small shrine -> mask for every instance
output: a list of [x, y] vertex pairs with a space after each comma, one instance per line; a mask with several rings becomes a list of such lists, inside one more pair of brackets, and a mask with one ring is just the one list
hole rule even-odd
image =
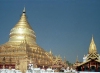
[[83, 62], [79, 62], [78, 59], [75, 64], [74, 62], [74, 67], [75, 67], [77, 71], [87, 71], [96, 72], [100, 72], [100, 56], [97, 52], [97, 49], [93, 38], [93, 36], [89, 47], [89, 51], [87, 55], [84, 55], [83, 60]]

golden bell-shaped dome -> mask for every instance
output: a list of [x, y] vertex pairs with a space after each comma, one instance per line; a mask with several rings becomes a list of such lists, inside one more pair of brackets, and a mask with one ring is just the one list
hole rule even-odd
[[89, 47], [89, 54], [92, 53], [97, 53], [96, 44], [95, 46], [94, 40], [92, 35], [92, 39]]
[[[34, 44], [36, 44], [36, 37], [34, 32], [27, 20], [25, 8], [24, 9], [20, 19], [17, 24], [16, 24], [14, 28], [11, 29], [10, 35], [9, 42], [20, 42], [24, 40], [25, 39], [26, 39], [27, 42]], [[24, 38], [24, 37], [25, 37], [25, 38]]]

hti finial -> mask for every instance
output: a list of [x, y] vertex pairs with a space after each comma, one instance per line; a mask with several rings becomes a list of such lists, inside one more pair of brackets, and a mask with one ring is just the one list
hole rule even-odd
[[92, 42], [93, 40], [93, 34], [92, 36]]
[[93, 33], [92, 36], [93, 38]]
[[26, 11], [25, 8], [24, 6], [23, 13], [27, 12]]

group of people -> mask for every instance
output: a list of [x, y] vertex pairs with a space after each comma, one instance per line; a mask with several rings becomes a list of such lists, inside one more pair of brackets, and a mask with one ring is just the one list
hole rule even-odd
[[42, 73], [53, 72], [51, 73], [58, 72], [65, 72], [63, 73], [70, 72], [75, 72], [77, 71], [72, 68], [67, 67], [66, 69], [63, 68], [59, 70], [56, 68], [57, 69], [47, 68], [48, 69], [41, 68], [43, 69], [39, 68], [35, 68], [34, 69], [33, 64], [29, 64], [28, 69], [26, 72], [27, 73]]

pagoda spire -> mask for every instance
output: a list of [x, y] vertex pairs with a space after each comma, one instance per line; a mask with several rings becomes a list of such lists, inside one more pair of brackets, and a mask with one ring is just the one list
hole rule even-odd
[[24, 6], [23, 13], [27, 12], [26, 11], [26, 10]]
[[[36, 44], [36, 38], [35, 33], [29, 23], [27, 19], [25, 6], [22, 13], [22, 14], [19, 20], [15, 26], [11, 29], [10, 35], [9, 42], [20, 42], [24, 40], [24, 39], [27, 40], [28, 43]], [[24, 37], [25, 35], [26, 39]]]
[[76, 63], [78, 63], [79, 62], [78, 57], [77, 55], [76, 59]]
[[97, 53], [97, 51], [96, 47], [93, 36], [92, 34], [92, 38], [89, 48], [89, 54], [92, 53]]

